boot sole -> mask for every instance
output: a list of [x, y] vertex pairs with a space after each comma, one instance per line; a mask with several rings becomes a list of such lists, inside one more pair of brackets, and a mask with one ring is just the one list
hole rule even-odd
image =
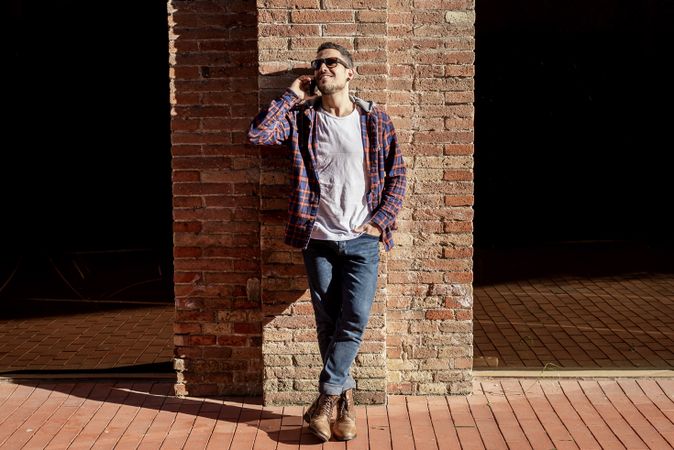
[[351, 436], [353, 437], [348, 437], [344, 438], [340, 437], [336, 437], [334, 438], [338, 441], [349, 441], [354, 439], [358, 436], [356, 435]]

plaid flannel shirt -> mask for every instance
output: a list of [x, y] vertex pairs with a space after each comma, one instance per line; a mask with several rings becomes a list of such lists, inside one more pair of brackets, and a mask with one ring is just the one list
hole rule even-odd
[[[320, 187], [315, 169], [316, 165], [315, 128], [316, 114], [315, 107], [321, 97], [303, 103], [291, 89], [286, 89], [282, 96], [274, 100], [254, 118], [250, 126], [248, 136], [251, 143], [257, 145], [270, 145], [289, 144], [293, 158], [291, 179], [292, 187], [288, 209], [289, 214], [285, 236], [285, 243], [298, 248], [307, 248], [319, 207]], [[392, 121], [386, 113], [372, 102], [367, 102], [355, 97], [351, 97], [360, 112], [361, 127], [365, 161], [369, 182], [366, 196], [371, 216], [370, 222], [382, 230], [381, 240], [387, 252], [394, 246], [392, 231], [396, 229], [395, 220], [401, 208], [406, 189], [406, 170]]]

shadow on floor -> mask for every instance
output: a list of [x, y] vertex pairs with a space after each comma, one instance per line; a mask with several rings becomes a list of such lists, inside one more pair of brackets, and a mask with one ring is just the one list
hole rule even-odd
[[[256, 433], [258, 429], [266, 433], [269, 439], [275, 442], [296, 445], [301, 444], [320, 444], [319, 440], [309, 432], [302, 422], [302, 407], [293, 407], [294, 414], [289, 414], [287, 409], [280, 407], [263, 409], [261, 399], [254, 397], [222, 397], [178, 398], [173, 395], [173, 384], [148, 381], [90, 382], [85, 381], [69, 382], [39, 382], [18, 380], [14, 382], [27, 392], [37, 388], [66, 395], [70, 406], [80, 406], [79, 412], [88, 411], [84, 401], [119, 405], [122, 411], [126, 410], [128, 414], [117, 414], [116, 419], [125, 421], [142, 428], [141, 436], [134, 436], [130, 432], [128, 437], [137, 439], [145, 434], [152, 432], [154, 425], [160, 426], [164, 417], [169, 418], [171, 424], [178, 413], [176, 421], [183, 417], [193, 428], [198, 429], [199, 418], [217, 422], [211, 434], [203, 435], [212, 440], [222, 439], [222, 445], [227, 448], [225, 442], [233, 436], [235, 431], [243, 434], [248, 427]], [[110, 424], [105, 429], [123, 431], [128, 425], [121, 427]], [[123, 437], [116, 445], [123, 448], [126, 444]]]
[[90, 375], [109, 375], [113, 376], [119, 374], [175, 374], [172, 361], [162, 361], [164, 362], [141, 364], [137, 364], [125, 366], [119, 366], [107, 368], [91, 369], [84, 368], [76, 369], [50, 369], [44, 370], [26, 369], [20, 370], [4, 371], [0, 367], [0, 375], [4, 376], [19, 375], [57, 376], [60, 375], [81, 375], [85, 378]]

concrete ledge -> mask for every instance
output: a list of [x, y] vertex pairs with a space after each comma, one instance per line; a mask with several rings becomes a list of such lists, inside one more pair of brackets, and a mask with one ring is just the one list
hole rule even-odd
[[474, 369], [472, 375], [476, 378], [665, 378], [674, 377], [674, 369], [571, 369], [547, 369], [503, 370], [488, 370]]

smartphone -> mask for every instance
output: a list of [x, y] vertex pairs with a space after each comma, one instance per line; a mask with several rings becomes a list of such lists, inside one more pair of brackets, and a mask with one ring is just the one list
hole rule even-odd
[[309, 90], [309, 94], [310, 96], [314, 96], [317, 95], [317, 91], [316, 93], [317, 87], [317, 83], [315, 78], [312, 78], [310, 83]]

